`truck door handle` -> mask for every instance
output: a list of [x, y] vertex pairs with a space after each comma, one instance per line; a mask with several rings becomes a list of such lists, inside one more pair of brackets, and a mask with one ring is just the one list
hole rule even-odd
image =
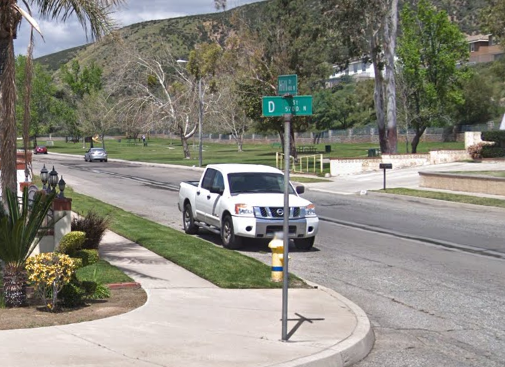
[[198, 192], [195, 194], [200, 195], [200, 191], [196, 191]]
[[208, 194], [207, 199], [211, 199], [211, 195], [209, 195]]

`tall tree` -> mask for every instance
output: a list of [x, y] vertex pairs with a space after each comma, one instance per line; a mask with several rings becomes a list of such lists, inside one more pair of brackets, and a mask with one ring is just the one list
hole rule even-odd
[[464, 37], [457, 26], [450, 22], [446, 12], [437, 10], [428, 0], [420, 0], [415, 10], [406, 4], [402, 11], [401, 18], [402, 34], [399, 40], [398, 55], [403, 80], [407, 84], [406, 88], [409, 92], [406, 101], [412, 126], [416, 132], [412, 142], [412, 153], [416, 153], [420, 139], [427, 127], [437, 124], [443, 125], [447, 121], [449, 121], [455, 106], [464, 102], [461, 81], [469, 75], [465, 67], [460, 67], [468, 58], [468, 46]]
[[[123, 50], [122, 54], [117, 57], [119, 64], [118, 83], [114, 90], [118, 101], [118, 114], [125, 116], [130, 125], [128, 129], [132, 131], [138, 131], [139, 123], [143, 126], [141, 131], [145, 131], [156, 124], [177, 133], [180, 137], [185, 159], [191, 159], [188, 141], [195, 134], [198, 123], [198, 109], [199, 105], [198, 90], [198, 79], [191, 75], [173, 56], [169, 50], [156, 57], [144, 57], [132, 50]], [[202, 94], [206, 96], [202, 108], [204, 113], [211, 107], [212, 99], [207, 95], [209, 87], [205, 82], [202, 86]]]
[[[64, 105], [62, 101], [56, 98], [57, 89], [50, 73], [46, 71], [42, 65], [38, 63], [34, 63], [33, 68], [33, 77], [29, 93], [25, 87], [27, 84], [27, 70], [28, 58], [21, 55], [16, 57], [16, 85], [18, 92], [18, 98], [16, 106], [16, 117], [17, 121], [23, 121], [26, 103], [30, 102], [30, 117], [29, 136], [33, 138], [33, 148], [37, 143], [37, 136], [46, 133], [52, 132], [62, 117], [60, 111], [68, 110], [68, 106]], [[30, 98], [25, 97], [30, 93]], [[18, 129], [20, 129], [20, 125], [18, 122]]]
[[[97, 110], [101, 110], [104, 105], [103, 98], [94, 99], [88, 97], [92, 95], [98, 97], [103, 95], [102, 91], [103, 87], [102, 78], [103, 69], [94, 64], [82, 67], [78, 61], [74, 60], [70, 65], [65, 64], [60, 69], [61, 78], [67, 87], [63, 92], [64, 101], [70, 105], [74, 110], [74, 114], [67, 114], [67, 120], [65, 121], [67, 133], [74, 137], [87, 133], [93, 135], [97, 133], [83, 127], [89, 127], [82, 118], [85, 114], [90, 114], [95, 106], [84, 103], [84, 99], [92, 100], [99, 102], [96, 106]], [[100, 133], [104, 133], [103, 129], [99, 129]], [[104, 123], [108, 126], [111, 121]]]
[[494, 36], [498, 38], [502, 44], [505, 33], [505, 0], [487, 0], [488, 7], [481, 9], [480, 15], [480, 23], [481, 27], [485, 32], [490, 33]]
[[323, 0], [325, 15], [334, 21], [333, 27], [341, 32], [348, 54], [348, 59], [357, 58], [369, 58], [373, 64], [375, 76], [375, 87], [374, 98], [381, 150], [384, 153], [396, 153], [397, 149], [395, 68], [394, 62], [398, 16], [398, 0], [383, 0], [379, 1], [359, 0]]
[[[309, 94], [322, 87], [322, 81], [330, 74], [331, 66], [327, 61], [331, 59], [330, 54], [337, 51], [335, 44], [337, 37], [331, 28], [327, 27], [321, 16], [321, 2], [314, 0], [276, 0], [267, 3], [265, 12], [260, 16], [261, 27], [254, 24], [249, 24], [243, 19], [238, 19], [239, 35], [233, 45], [244, 69], [239, 81], [242, 99], [241, 104], [245, 109], [249, 117], [257, 121], [256, 129], [260, 131], [274, 131], [279, 133], [283, 142], [284, 130], [282, 120], [278, 118], [262, 118], [261, 103], [261, 96], [277, 94], [277, 76], [287, 74], [298, 74], [298, 94]], [[311, 118], [295, 116], [292, 121], [290, 136], [291, 155], [296, 156], [295, 132], [307, 130]]]
[[[21, 20], [26, 19], [30, 24], [38, 29], [38, 25], [30, 15], [30, 9], [24, 9], [19, 5], [20, 1], [16, 0], [0, 0], [0, 120], [2, 124], [0, 134], [1, 143], [0, 152], [1, 168], [2, 172], [1, 179], [2, 195], [5, 200], [7, 190], [17, 192], [16, 153], [16, 141], [17, 133], [15, 115], [15, 104], [16, 100], [14, 43]], [[37, 6], [41, 15], [53, 19], [59, 18], [65, 21], [72, 15], [76, 16], [78, 21], [92, 38], [98, 38], [110, 31], [112, 27], [110, 15], [111, 7], [124, 2], [126, 0], [75, 0], [71, 1], [61, 0], [27, 0], [22, 2], [26, 6], [33, 5]]]

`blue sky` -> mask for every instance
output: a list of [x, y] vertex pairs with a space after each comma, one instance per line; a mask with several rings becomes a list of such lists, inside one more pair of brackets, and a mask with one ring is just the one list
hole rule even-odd
[[[214, 0], [127, 0], [126, 4], [116, 10], [113, 16], [121, 27], [136, 23], [150, 20], [171, 18], [192, 15], [210, 13], [215, 12]], [[74, 19], [69, 19], [64, 23], [40, 19], [36, 13], [34, 16], [38, 23], [44, 36], [45, 41], [37, 34], [35, 41], [34, 57], [38, 57], [88, 43], [85, 33], [79, 23]], [[25, 54], [29, 36], [29, 29], [27, 21], [23, 21], [20, 31], [18, 33], [18, 38], [15, 42], [15, 54]], [[228, 0], [228, 9], [254, 2], [262, 0]], [[23, 6], [22, 2], [18, 2], [20, 6]]]

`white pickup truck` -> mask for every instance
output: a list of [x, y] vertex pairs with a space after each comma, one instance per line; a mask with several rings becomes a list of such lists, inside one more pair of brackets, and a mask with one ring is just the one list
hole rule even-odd
[[[283, 231], [284, 205], [284, 174], [279, 170], [265, 165], [233, 164], [217, 164], [208, 166], [199, 181], [188, 181], [180, 183], [178, 208], [183, 214], [183, 223], [185, 232], [189, 234], [196, 234], [200, 227], [207, 229], [221, 236], [224, 248], [239, 248], [243, 237], [268, 239], [273, 237], [275, 233]], [[290, 183], [289, 208], [290, 206], [289, 237], [293, 239], [296, 247], [302, 250], [308, 250], [313, 246], [319, 223], [314, 204], [297, 195], [304, 192], [304, 187], [300, 186], [294, 189]]]

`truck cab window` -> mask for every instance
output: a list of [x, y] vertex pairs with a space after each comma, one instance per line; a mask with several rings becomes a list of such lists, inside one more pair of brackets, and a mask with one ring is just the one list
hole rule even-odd
[[214, 179], [215, 176], [217, 171], [209, 168], [206, 172], [204, 177], [203, 178], [201, 187], [204, 189], [209, 190], [211, 189]]

